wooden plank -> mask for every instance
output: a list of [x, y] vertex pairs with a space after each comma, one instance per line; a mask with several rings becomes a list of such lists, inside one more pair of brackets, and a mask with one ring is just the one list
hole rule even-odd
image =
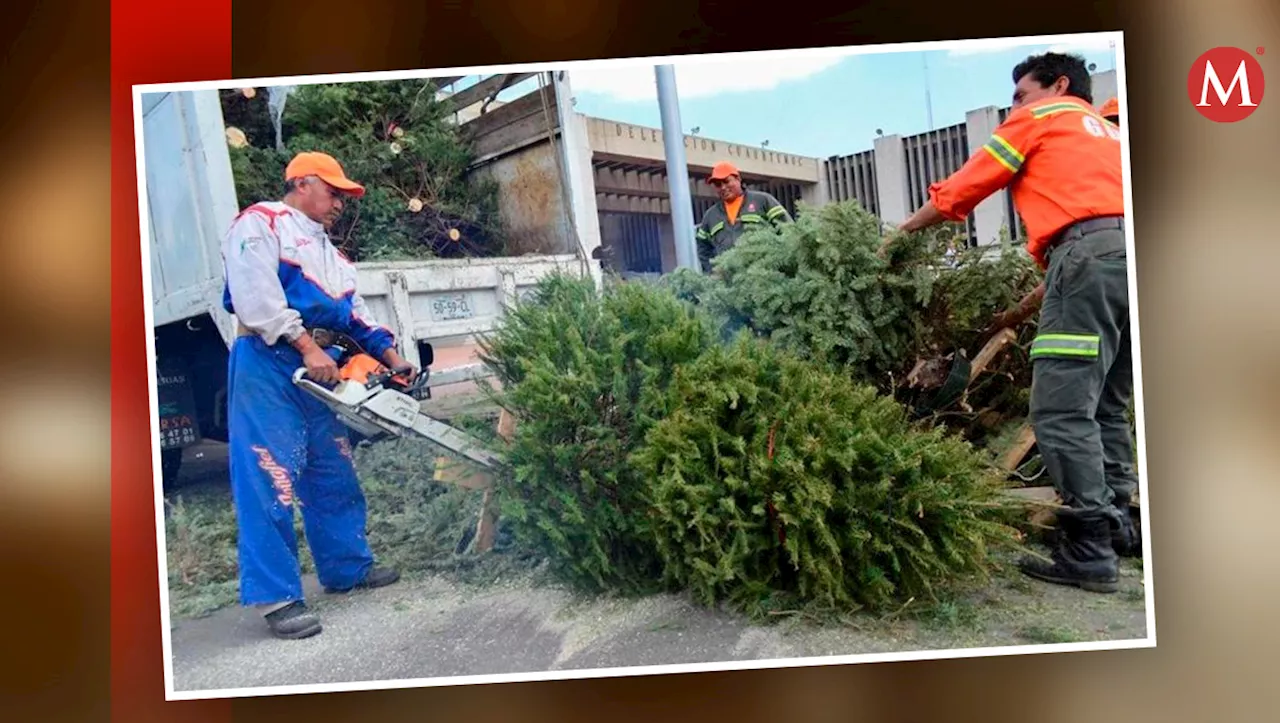
[[493, 478], [490, 473], [473, 465], [445, 456], [438, 456], [435, 460], [434, 480], [439, 483], [452, 485], [467, 489], [487, 489], [493, 485]]
[[449, 101], [453, 103], [456, 110], [461, 111], [477, 103], [497, 94], [503, 90], [534, 76], [536, 73], [528, 72], [524, 73], [499, 74], [491, 76], [448, 97]]
[[[474, 552], [483, 553], [491, 550], [495, 542], [499, 513], [493, 487], [496, 480], [492, 471], [478, 468], [445, 456], [440, 456], [436, 458], [434, 479], [439, 482], [455, 485], [466, 489], [483, 490], [483, 496], [471, 548]], [[501, 409], [497, 423], [497, 432], [500, 437], [509, 441], [514, 433], [515, 419], [507, 410]]]
[[988, 341], [972, 361], [969, 381], [970, 385], [1004, 349], [1016, 339], [1016, 334], [1012, 329], [1004, 328]]
[[493, 493], [494, 477], [492, 472], [459, 462], [449, 457], [436, 457], [435, 480], [445, 484], [451, 484], [465, 489], [483, 490], [482, 502], [470, 548], [475, 552], [482, 553], [491, 551], [496, 536], [497, 516], [496, 502]]
[[1015, 488], [1008, 490], [1010, 495], [1019, 498], [1027, 504], [1030, 515], [1029, 521], [1032, 526], [1038, 528], [1048, 528], [1053, 526], [1056, 520], [1056, 509], [1061, 507], [1061, 500], [1053, 487], [1045, 486], [1041, 487], [1031, 487]]
[[[492, 549], [496, 535], [498, 516], [497, 504], [492, 487], [485, 489], [478, 521], [475, 542], [475, 549], [479, 552], [486, 552]], [[504, 408], [500, 412], [497, 424], [497, 434], [506, 441], [510, 441], [514, 433], [516, 421], [514, 416]]]
[[495, 499], [491, 488], [486, 488], [483, 494], [483, 498], [475, 535], [474, 546], [475, 551], [482, 553], [490, 551], [494, 544], [498, 519]]
[[1060, 506], [1060, 502], [1056, 490], [1051, 486], [1047, 486], [1024, 487], [1014, 487], [1007, 490], [1007, 493], [1012, 496], [1017, 497], [1029, 503], [1040, 505]]
[[1005, 454], [1000, 464], [1001, 468], [1010, 472], [1017, 468], [1035, 444], [1034, 427], [1028, 423], [1023, 425], [1014, 444]]

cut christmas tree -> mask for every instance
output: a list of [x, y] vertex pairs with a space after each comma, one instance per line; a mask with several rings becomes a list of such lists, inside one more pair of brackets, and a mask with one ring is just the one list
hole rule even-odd
[[710, 328], [691, 310], [670, 294], [640, 285], [610, 285], [602, 297], [591, 282], [557, 275], [544, 279], [531, 299], [510, 311], [497, 331], [482, 342], [482, 359], [493, 369], [499, 385], [486, 385], [492, 398], [519, 420], [511, 443], [501, 445], [511, 469], [498, 488], [502, 508], [520, 541], [545, 552], [562, 576], [589, 589], [652, 590], [661, 578], [661, 568], [649, 526], [649, 484], [628, 461], [629, 455], [641, 444], [677, 366], [696, 358], [711, 342]]
[[787, 596], [819, 608], [883, 607], [933, 597], [939, 590], [987, 571], [990, 547], [1016, 543], [1017, 534], [1010, 525], [1014, 508], [984, 458], [965, 442], [940, 430], [914, 430], [902, 406], [867, 386], [745, 334], [730, 345], [715, 348], [679, 370], [667, 395], [665, 419], [657, 423], [633, 459], [652, 487], [653, 531], [668, 580], [693, 591], [704, 603], [725, 600], [756, 615]]
[[901, 404], [825, 362], [809, 359], [747, 334], [722, 344], [702, 312], [661, 287], [632, 283], [610, 284], [599, 296], [590, 281], [551, 276], [484, 341], [484, 356], [501, 386], [490, 394], [520, 420], [511, 443], [499, 446], [510, 466], [499, 485], [500, 499], [519, 543], [540, 550], [566, 579], [592, 590], [650, 591], [664, 587], [690, 590], [703, 602], [727, 601], [752, 613], [762, 613], [772, 599], [790, 598], [825, 608], [878, 607], [925, 595], [987, 571], [987, 549], [1016, 540], [999, 480], [971, 445], [940, 430], [915, 430]]
[[[1010, 307], [1039, 283], [1041, 275], [1028, 255], [1012, 246], [964, 248], [962, 230], [946, 227], [910, 235], [896, 234], [880, 254], [886, 236], [880, 221], [854, 201], [801, 210], [796, 222], [779, 230], [763, 229], [745, 234], [736, 245], [715, 260], [713, 277], [680, 271], [664, 279], [664, 285], [705, 310], [728, 335], [744, 327], [806, 358], [836, 366], [851, 378], [874, 386], [978, 443], [1007, 419], [1024, 416], [1031, 369], [1025, 350], [1034, 332], [1034, 324], [1017, 329], [1014, 341], [989, 360], [984, 373], [970, 384], [965, 363], [956, 364], [956, 355], [972, 361], [995, 314]], [[961, 377], [954, 395], [939, 394], [953, 371]]]

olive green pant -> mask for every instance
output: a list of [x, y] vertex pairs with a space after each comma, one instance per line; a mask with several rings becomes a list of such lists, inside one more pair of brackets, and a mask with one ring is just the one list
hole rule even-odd
[[1137, 488], [1130, 426], [1127, 415], [1133, 387], [1133, 374], [1128, 306], [1127, 264], [1124, 232], [1118, 228], [1089, 232], [1067, 231], [1062, 242], [1050, 251], [1038, 334], [1031, 350], [1033, 377], [1030, 410], [1041, 458], [1065, 504], [1082, 512], [1116, 516], [1117, 508], [1128, 504]]

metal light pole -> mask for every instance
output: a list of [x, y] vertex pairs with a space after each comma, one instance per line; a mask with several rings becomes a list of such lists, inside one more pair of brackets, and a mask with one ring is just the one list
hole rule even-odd
[[660, 65], [655, 67], [655, 73], [662, 124], [677, 266], [700, 271], [694, 237], [694, 224], [687, 166], [674, 69], [672, 65]]
[[924, 81], [925, 99], [927, 119], [927, 130], [931, 131], [935, 129], [933, 118], [931, 99], [931, 90], [927, 57], [927, 51], [922, 54], [924, 73]]

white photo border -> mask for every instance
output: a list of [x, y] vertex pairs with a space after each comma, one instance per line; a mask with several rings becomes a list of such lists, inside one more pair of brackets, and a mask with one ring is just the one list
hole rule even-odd
[[158, 422], [158, 398], [151, 266], [142, 100], [144, 94], [266, 86], [378, 81], [515, 72], [572, 72], [576, 69], [646, 66], [741, 58], [848, 56], [984, 48], [1001, 49], [1035, 45], [1057, 45], [1106, 40], [1114, 43], [1118, 101], [1123, 119], [1129, 116], [1124, 41], [1122, 31], [1101, 32], [740, 52], [461, 67], [439, 69], [330, 74], [132, 85], [133, 111], [144, 304], [155, 514], [166, 701], [211, 699], [547, 681], [839, 665], [1148, 648], [1156, 647], [1152, 549], [1146, 442], [1132, 198], [1129, 123], [1121, 123], [1121, 141], [1132, 348], [1141, 523], [1144, 560], [1143, 573], [1147, 637], [1143, 639], [1052, 644], [1041, 644], [831, 656], [482, 675], [183, 691], [174, 690], [164, 506]]

